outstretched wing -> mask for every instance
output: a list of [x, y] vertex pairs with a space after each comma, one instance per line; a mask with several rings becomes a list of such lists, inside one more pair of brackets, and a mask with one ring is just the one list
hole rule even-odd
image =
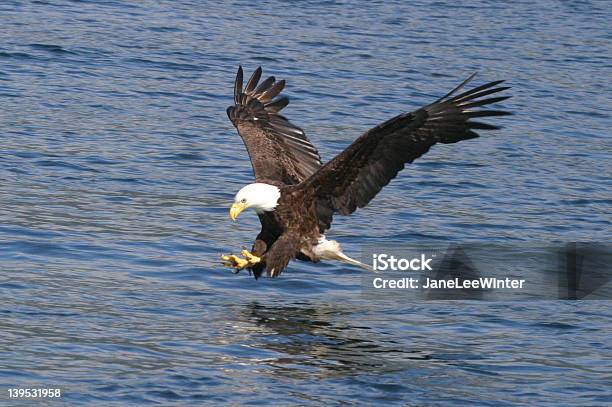
[[306, 136], [303, 130], [289, 122], [286, 118], [278, 113], [290, 103], [287, 97], [278, 97], [285, 85], [285, 80], [278, 81], [272, 76], [266, 79], [258, 85], [262, 71], [261, 67], [256, 69], [243, 91], [243, 67], [239, 67], [235, 81], [234, 96], [234, 105], [227, 108], [227, 114], [242, 138], [250, 157], [256, 181], [261, 182], [278, 182], [288, 185], [296, 184], [306, 179], [320, 168], [321, 164], [319, 153]]
[[299, 188], [307, 188], [316, 196], [320, 227], [324, 229], [329, 227], [333, 213], [347, 215], [368, 204], [381, 189], [391, 181], [404, 166], [424, 154], [436, 143], [452, 143], [480, 136], [474, 130], [498, 129], [499, 127], [471, 120], [482, 117], [506, 115], [510, 112], [495, 110], [477, 110], [476, 108], [504, 100], [511, 96], [484, 97], [510, 88], [508, 87], [495, 87], [504, 81], [491, 82], [455, 96], [452, 96], [473, 78], [474, 74], [446, 95], [430, 105], [412, 112], [399, 115], [369, 130], [302, 184]]

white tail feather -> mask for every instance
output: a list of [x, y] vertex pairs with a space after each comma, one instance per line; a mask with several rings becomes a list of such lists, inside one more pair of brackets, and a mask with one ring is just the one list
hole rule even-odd
[[359, 261], [352, 258], [346, 255], [342, 252], [340, 244], [334, 240], [327, 240], [323, 234], [319, 239], [317, 246], [314, 247], [314, 252], [317, 257], [321, 259], [330, 260], [337, 260], [349, 264], [361, 267], [365, 269], [370, 271], [374, 271], [372, 267]]
[[337, 255], [337, 259], [343, 262], [354, 265], [358, 266], [367, 270], [370, 271], [374, 272], [374, 269], [370, 266], [352, 258], [348, 256], [341, 252], [340, 251]]

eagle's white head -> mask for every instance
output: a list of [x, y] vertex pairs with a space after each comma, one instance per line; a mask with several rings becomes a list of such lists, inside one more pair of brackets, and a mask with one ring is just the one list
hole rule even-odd
[[241, 212], [248, 208], [253, 208], [257, 214], [274, 210], [278, 204], [278, 201], [280, 197], [280, 189], [273, 185], [262, 183], [253, 183], [244, 187], [236, 194], [234, 202], [230, 210], [230, 216], [234, 221]]

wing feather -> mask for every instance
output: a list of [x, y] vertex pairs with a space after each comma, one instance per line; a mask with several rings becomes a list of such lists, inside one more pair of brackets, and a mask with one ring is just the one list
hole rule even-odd
[[299, 186], [303, 191], [307, 190], [314, 194], [317, 200], [317, 210], [320, 229], [330, 228], [332, 213], [349, 214], [358, 208], [367, 205], [382, 188], [390, 182], [404, 166], [424, 154], [436, 143], [453, 143], [463, 140], [480, 137], [474, 130], [487, 130], [498, 129], [498, 126], [471, 120], [478, 118], [508, 115], [508, 112], [501, 110], [472, 110], [470, 109], [499, 102], [510, 97], [502, 96], [484, 99], [480, 98], [509, 89], [509, 87], [498, 87], [503, 81], [490, 82], [454, 96], [462, 88], [475, 76], [472, 75], [446, 95], [429, 105], [410, 113], [401, 114], [377, 126], [365, 133], [341, 153], [321, 168], [312, 176]]
[[285, 85], [285, 80], [276, 81], [274, 75], [260, 82], [262, 71], [260, 66], [252, 75], [243, 91], [243, 69], [239, 67], [236, 77], [234, 89], [234, 105], [227, 109], [228, 116], [238, 131], [246, 147], [250, 157], [256, 181], [277, 183], [291, 185], [302, 182], [318, 170], [322, 166], [318, 151], [306, 136], [302, 129], [294, 125], [279, 113], [289, 102], [287, 97], [279, 96]]
[[[262, 71], [261, 67], [258, 67], [253, 73], [246, 86], [244, 93], [248, 95], [248, 94], [252, 93], [260, 79], [262, 72]], [[240, 77], [242, 77], [241, 70], [242, 72], [242, 69], [240, 65], [239, 67], [239, 71]], [[237, 81], [238, 79], [238, 74], [236, 79]]]

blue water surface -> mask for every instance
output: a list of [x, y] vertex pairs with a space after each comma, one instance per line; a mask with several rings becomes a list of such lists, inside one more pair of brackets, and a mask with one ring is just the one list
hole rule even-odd
[[333, 264], [292, 263], [281, 279], [256, 281], [245, 272], [235, 276], [218, 263], [219, 254], [250, 245], [259, 228], [257, 216], [247, 212], [232, 224], [227, 211], [237, 189], [253, 180], [245, 149], [226, 116], [238, 64], [286, 79], [291, 103], [285, 114], [304, 129], [328, 161], [362, 132], [388, 118], [431, 102], [477, 70], [477, 83], [506, 78], [514, 97], [500, 105], [516, 114], [494, 120], [505, 128], [462, 143], [438, 146], [408, 168], [369, 205], [354, 216], [336, 219], [330, 236], [342, 242], [348, 254], [357, 255], [363, 245], [481, 242], [522, 243], [611, 240], [610, 216], [612, 199], [610, 121], [612, 9], [607, 1], [468, 2], [288, 2], [112, 1], [56, 1], [3, 1], [0, 8], [0, 405], [24, 405], [8, 398], [8, 387], [62, 388], [63, 398], [52, 405], [197, 405], [201, 404], [306, 405], [604, 405], [612, 403], [612, 313], [608, 301], [502, 303], [379, 301], [361, 296], [360, 271]]

